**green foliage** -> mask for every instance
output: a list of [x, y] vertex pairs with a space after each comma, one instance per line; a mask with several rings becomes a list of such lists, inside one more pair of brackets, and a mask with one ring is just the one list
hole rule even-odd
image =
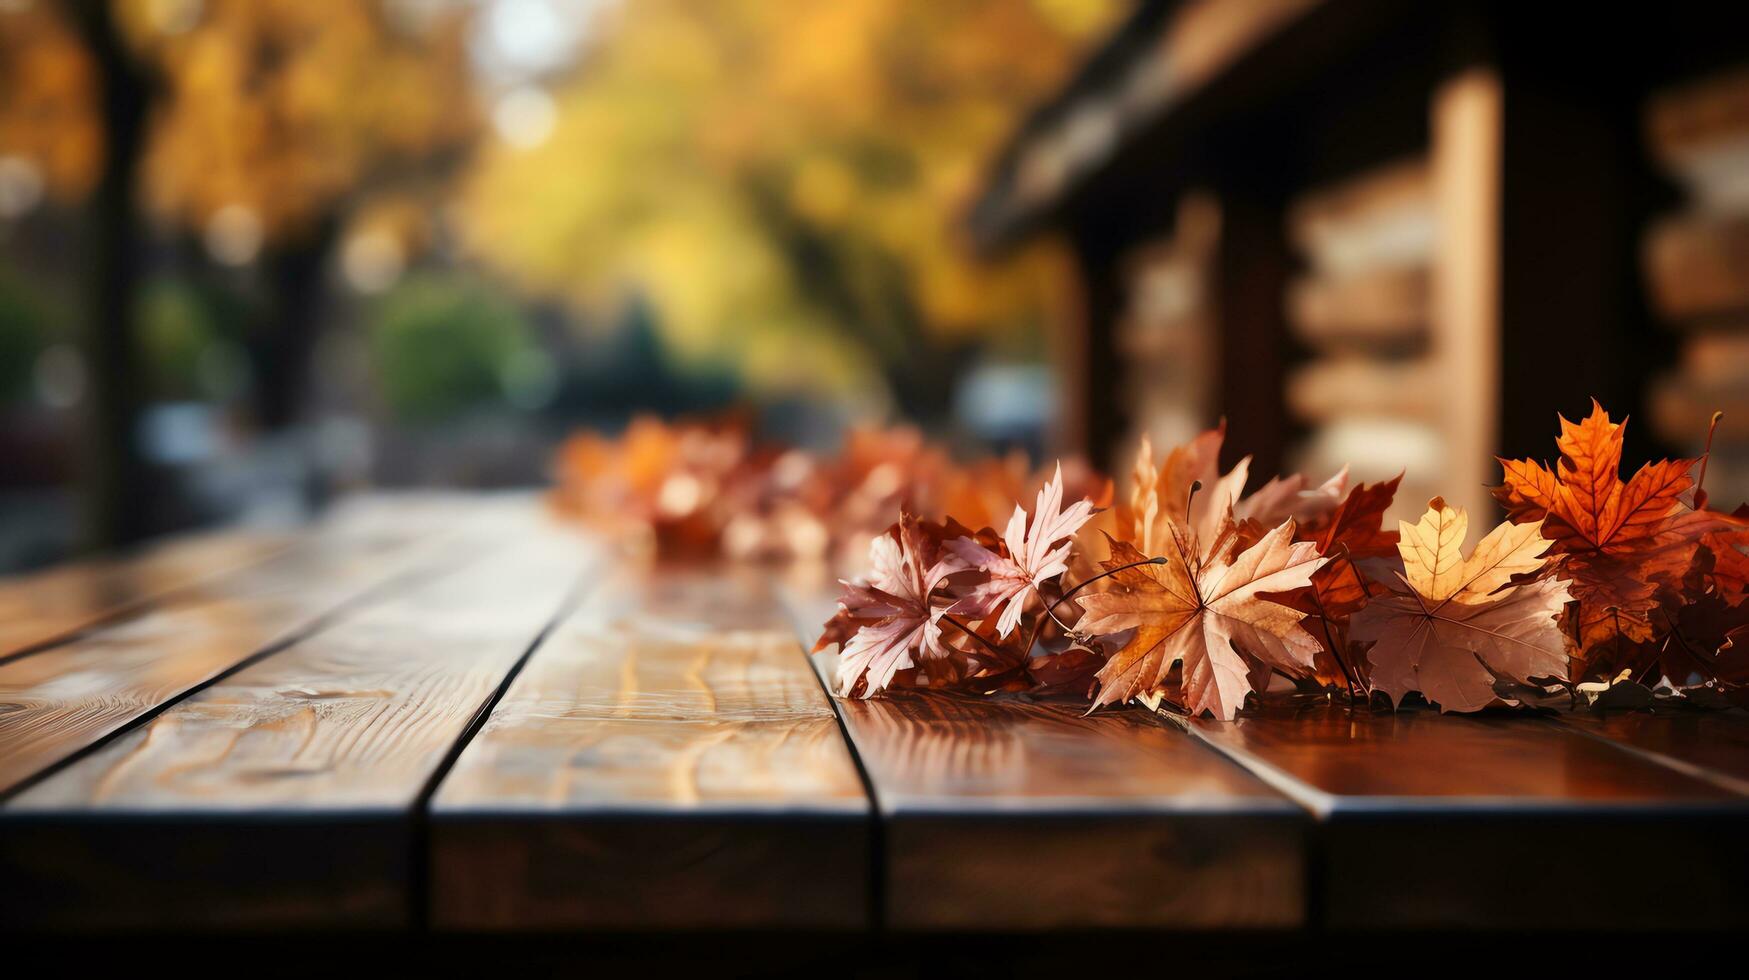
[[532, 346], [530, 325], [514, 302], [478, 283], [419, 276], [406, 281], [381, 300], [370, 325], [370, 346], [381, 393], [396, 420], [415, 422], [438, 422], [502, 399], [501, 378], [514, 356]]
[[151, 397], [162, 400], [188, 400], [202, 395], [201, 363], [221, 335], [214, 312], [197, 288], [182, 280], [161, 279], [149, 283], [138, 298], [138, 338], [147, 391]]
[[37, 357], [64, 329], [62, 313], [15, 276], [0, 274], [0, 404], [24, 401], [31, 396], [33, 371]]

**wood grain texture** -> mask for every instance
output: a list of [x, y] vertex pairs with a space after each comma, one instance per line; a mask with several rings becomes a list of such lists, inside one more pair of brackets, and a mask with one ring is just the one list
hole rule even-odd
[[63, 640], [95, 626], [177, 598], [181, 592], [198, 583], [211, 583], [295, 546], [321, 541], [321, 547], [372, 550], [403, 547], [460, 525], [525, 523], [536, 509], [526, 494], [489, 497], [442, 492], [373, 493], [341, 501], [321, 522], [301, 533], [232, 529], [175, 536], [130, 556], [104, 557], [69, 563], [36, 573], [0, 579], [0, 663]]
[[81, 635], [77, 640], [0, 664], [0, 800], [27, 779], [266, 648], [283, 644], [399, 577], [454, 565], [455, 558], [521, 535], [553, 532], [543, 509], [530, 496], [460, 497], [454, 494], [382, 494], [347, 502], [307, 533], [293, 547], [261, 563], [210, 576], [124, 618]]
[[1749, 795], [1749, 712], [1734, 709], [1718, 711], [1679, 711], [1654, 713], [1642, 711], [1574, 712], [1558, 717], [1560, 722], [1647, 755], [1657, 761], [1740, 794]]
[[726, 570], [706, 574], [666, 571], [647, 577], [632, 572], [607, 583], [539, 651], [457, 762], [432, 802], [432, 922], [447, 929], [858, 928], [867, 924], [868, 802], [831, 710], [759, 572]]
[[0, 665], [0, 793], [106, 736], [143, 713], [173, 699], [263, 649], [294, 638], [348, 602], [405, 570], [400, 548], [321, 542], [185, 590], [174, 603], [150, 609], [57, 647]]
[[404, 925], [409, 919], [414, 807], [440, 765], [506, 675], [556, 615], [575, 584], [587, 551], [580, 542], [555, 539], [500, 548], [449, 574], [427, 579], [199, 692], [16, 798], [0, 813], [9, 918], [51, 927], [359, 927]]
[[[1573, 929], [1728, 926], [1749, 916], [1749, 850], [1740, 831], [1749, 810], [1735, 794], [1551, 722], [1531, 717], [1441, 715], [1430, 711], [1356, 712], [1321, 703], [1274, 706], [1234, 722], [1190, 721], [1189, 729], [1301, 802], [1318, 819], [1325, 867], [1322, 903], [1329, 926], [1351, 929]], [[1656, 853], [1656, 873], [1634, 874], [1628, 886], [1621, 861]]]
[[24, 652], [52, 644], [99, 623], [117, 617], [192, 584], [258, 562], [290, 546], [288, 536], [267, 533], [226, 531], [178, 537], [130, 558], [96, 559], [67, 564], [37, 573], [0, 579], [0, 664]]
[[[965, 697], [941, 693], [892, 692], [877, 698], [834, 700], [872, 787], [884, 833], [886, 922], [899, 929], [989, 931], [1076, 928], [1246, 929], [1295, 927], [1305, 918], [1305, 819], [1291, 802], [1188, 736], [1137, 710], [1103, 711], [1087, 716], [1085, 702]], [[824, 618], [825, 608], [815, 601], [797, 621], [805, 627]], [[828, 650], [815, 658], [822, 677], [830, 676], [834, 660]]]

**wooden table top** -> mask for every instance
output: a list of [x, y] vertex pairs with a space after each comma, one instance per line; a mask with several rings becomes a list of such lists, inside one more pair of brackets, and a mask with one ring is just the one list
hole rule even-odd
[[828, 696], [829, 653], [809, 660], [804, 643], [833, 606], [827, 593], [780, 570], [751, 567], [648, 568], [618, 559], [526, 498], [431, 496], [358, 500], [303, 535], [201, 534], [135, 555], [0, 581], [0, 921], [5, 930], [361, 930], [456, 933], [727, 930], [988, 934], [1121, 928], [1175, 933], [1669, 928], [1740, 929], [1749, 916], [1749, 712], [1469, 716], [1351, 711], [1320, 703], [1273, 704], [1229, 724], [1058, 701], [907, 693], [850, 702]]

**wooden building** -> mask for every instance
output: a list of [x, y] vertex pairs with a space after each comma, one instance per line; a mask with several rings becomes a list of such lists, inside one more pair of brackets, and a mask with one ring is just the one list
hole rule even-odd
[[1632, 414], [1627, 457], [1699, 450], [1713, 409], [1728, 412], [1707, 484], [1717, 497], [1749, 495], [1749, 409], [1749, 357], [1749, 7], [1676, 1], [1608, 9], [1433, 0], [1159, 0], [1142, 3], [1057, 96], [1036, 110], [1001, 154], [968, 220], [973, 240], [990, 255], [1037, 234], [1065, 235], [1077, 256], [1085, 310], [1067, 370], [1070, 434], [1099, 461], [1114, 465], [1143, 430], [1169, 442], [1224, 415], [1231, 451], [1255, 454], [1254, 472], [1352, 463], [1362, 479], [1411, 472], [1399, 499], [1414, 511], [1434, 491], [1473, 508], [1489, 508], [1484, 486], [1498, 481], [1493, 455], [1552, 457], [1556, 412], [1583, 413], [1594, 395], [1616, 415]]

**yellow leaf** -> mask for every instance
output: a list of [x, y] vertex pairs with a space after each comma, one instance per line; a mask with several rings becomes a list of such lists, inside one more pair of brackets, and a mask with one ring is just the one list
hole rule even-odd
[[1429, 502], [1429, 509], [1418, 523], [1400, 522], [1399, 550], [1405, 565], [1405, 578], [1418, 594], [1430, 599], [1443, 600], [1453, 595], [1460, 587], [1464, 562], [1460, 548], [1467, 533], [1467, 516], [1463, 509], [1448, 506], [1442, 498], [1436, 497]]

